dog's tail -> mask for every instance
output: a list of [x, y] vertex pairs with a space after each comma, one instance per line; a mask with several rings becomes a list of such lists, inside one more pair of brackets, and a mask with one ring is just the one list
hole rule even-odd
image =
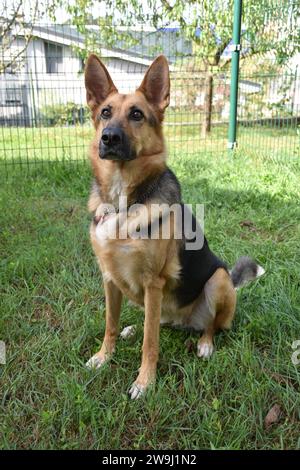
[[265, 270], [253, 260], [246, 256], [242, 256], [244, 257], [239, 258], [233, 268], [230, 272], [231, 279], [235, 288], [238, 288], [257, 278], [261, 276], [265, 273]]

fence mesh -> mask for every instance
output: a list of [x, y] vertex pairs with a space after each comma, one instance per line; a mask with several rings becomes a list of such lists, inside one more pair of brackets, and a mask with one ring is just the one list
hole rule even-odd
[[[275, 158], [292, 158], [300, 155], [300, 18], [300, 1], [270, 0], [262, 2], [264, 11], [263, 29], [260, 35], [248, 38], [246, 33], [242, 42], [239, 90], [238, 115], [238, 140], [239, 146], [246, 149], [248, 145], [255, 151], [259, 152], [265, 149], [266, 153]], [[245, 88], [249, 82], [254, 85], [252, 92], [245, 96]], [[248, 2], [244, 2], [243, 17]], [[248, 48], [252, 50], [247, 58]], [[267, 50], [263, 54], [261, 50]]]
[[[57, 24], [47, 21], [28, 22], [25, 16], [6, 7], [0, 19], [1, 48], [0, 61], [0, 165], [7, 167], [14, 165], [29, 166], [38, 163], [47, 164], [54, 161], [81, 161], [87, 158], [88, 144], [93, 134], [89, 113], [86, 105], [83, 73], [85, 55], [89, 49], [97, 52], [107, 67], [119, 91], [123, 93], [134, 91], [142, 80], [145, 72], [155, 56], [162, 52], [169, 60], [171, 75], [171, 102], [166, 114], [164, 128], [170, 154], [184, 153], [198, 155], [202, 152], [220, 153], [227, 150], [229, 109], [231, 41], [227, 42], [221, 54], [222, 66], [216, 67], [204, 61], [199, 51], [202, 43], [193, 40], [180, 25], [167, 25], [159, 28], [147, 25], [135, 27], [115, 26], [116, 36], [112, 44], [108, 44], [99, 33], [99, 26], [91, 24], [80, 28], [70, 24]], [[291, 157], [299, 155], [300, 95], [299, 13], [300, 2], [285, 0], [274, 0], [263, 3], [264, 42], [262, 49], [262, 36], [251, 36], [242, 22], [242, 42], [240, 70], [238, 110], [238, 147], [242, 149], [265, 153], [275, 157]], [[202, 23], [194, 28], [195, 38], [202, 38], [203, 18]], [[232, 29], [232, 13], [229, 24], [223, 26]], [[249, 15], [246, 1], [243, 14]], [[282, 15], [282, 10], [288, 4], [288, 10]], [[223, 1], [232, 7], [232, 1]], [[87, 47], [87, 35], [90, 41]]]

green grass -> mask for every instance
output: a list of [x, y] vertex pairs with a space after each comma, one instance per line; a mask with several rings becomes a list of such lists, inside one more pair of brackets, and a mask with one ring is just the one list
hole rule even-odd
[[[102, 371], [88, 372], [83, 364], [99, 347], [104, 331], [104, 302], [101, 280], [88, 238], [89, 217], [86, 206], [90, 183], [90, 170], [84, 163], [69, 164], [31, 165], [26, 179], [20, 169], [11, 168], [8, 180], [2, 166], [0, 226], [1, 285], [0, 338], [7, 344], [7, 364], [0, 366], [0, 448], [95, 449], [111, 448], [132, 449], [183, 449], [188, 448], [265, 449], [300, 448], [300, 367], [292, 364], [292, 342], [300, 339], [299, 248], [299, 184], [300, 162], [295, 158], [281, 160], [265, 147], [259, 154], [250, 144], [248, 150], [229, 155], [201, 151], [193, 155], [180, 152], [169, 160], [181, 182], [186, 203], [205, 203], [206, 234], [214, 251], [232, 265], [240, 255], [252, 255], [268, 271], [264, 277], [239, 291], [237, 312], [233, 330], [216, 336], [216, 352], [209, 362], [200, 361], [195, 354], [197, 337], [187, 332], [165, 328], [161, 330], [160, 355], [156, 387], [139, 401], [130, 401], [126, 392], [136, 377], [140, 365], [143, 317], [139, 310], [124, 302], [120, 326], [138, 323], [138, 333], [135, 341], [119, 341], [114, 358]], [[269, 430], [264, 427], [264, 417], [275, 402], [281, 406], [281, 418]], [[253, 222], [252, 226], [240, 224], [245, 220]], [[88, 141], [85, 135], [81, 138], [85, 146]]]

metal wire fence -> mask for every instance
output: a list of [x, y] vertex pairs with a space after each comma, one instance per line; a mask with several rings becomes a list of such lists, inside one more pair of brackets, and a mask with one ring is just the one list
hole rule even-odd
[[[238, 142], [240, 147], [246, 149], [248, 145], [257, 152], [264, 151], [267, 156], [282, 159], [299, 158], [300, 152], [300, 2], [285, 0], [269, 0], [263, 2], [264, 10], [264, 22], [262, 31], [256, 36], [248, 38], [246, 33], [242, 40], [239, 88], [238, 113]], [[255, 84], [256, 89], [246, 97], [243, 93], [243, 86], [249, 82]], [[243, 16], [245, 14], [245, 8], [248, 2], [244, 2]], [[247, 58], [247, 48], [250, 48], [250, 53]]]
[[[8, 18], [2, 17], [0, 31], [2, 35], [0, 66], [0, 166], [7, 168], [14, 166], [29, 167], [38, 163], [45, 165], [55, 161], [70, 162], [86, 160], [89, 142], [93, 134], [89, 113], [86, 103], [83, 74], [84, 66], [85, 35], [69, 24], [37, 23], [16, 22], [6, 30]], [[222, 67], [208, 68], [199, 57], [196, 46], [179, 26], [158, 28], [147, 26], [126, 29], [123, 25], [117, 29], [123, 37], [110, 46], [99, 42], [93, 48], [103, 60], [120, 92], [127, 93], [137, 88], [154, 57], [160, 53], [165, 54], [169, 61], [171, 74], [171, 101], [163, 124], [170, 155], [180, 153], [198, 155], [202, 152], [218, 153], [227, 151], [227, 139], [229, 118], [230, 68], [232, 41], [228, 42], [222, 53]], [[284, 37], [288, 30], [298, 29], [300, 19], [291, 8], [291, 15], [284, 16], [284, 27], [280, 8], [282, 0], [274, 0], [270, 8], [265, 8], [265, 25], [270, 46], [261, 51], [259, 38], [251, 37], [242, 40], [237, 116], [238, 120], [238, 146], [241, 150], [259, 152], [275, 158], [292, 158], [300, 154], [300, 68], [299, 37]], [[285, 51], [290, 56], [280, 61], [274, 52], [284, 41], [289, 44], [293, 41], [291, 52]], [[85, 26], [85, 31], [95, 31], [97, 26]], [[123, 41], [127, 33], [130, 41]], [[294, 8], [300, 2], [292, 2]], [[195, 35], [202, 33], [196, 30]]]

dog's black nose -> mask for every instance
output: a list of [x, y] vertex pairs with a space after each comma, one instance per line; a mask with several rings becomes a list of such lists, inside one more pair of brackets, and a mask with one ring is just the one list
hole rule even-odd
[[103, 130], [102, 134], [101, 141], [104, 145], [108, 147], [112, 147], [118, 145], [122, 143], [123, 131], [119, 128], [110, 128], [108, 127]]
[[131, 147], [129, 139], [124, 130], [121, 126], [119, 127], [106, 127], [102, 132], [101, 138], [99, 144], [99, 156], [101, 159], [112, 160], [124, 161], [131, 160], [136, 157], [135, 149]]

